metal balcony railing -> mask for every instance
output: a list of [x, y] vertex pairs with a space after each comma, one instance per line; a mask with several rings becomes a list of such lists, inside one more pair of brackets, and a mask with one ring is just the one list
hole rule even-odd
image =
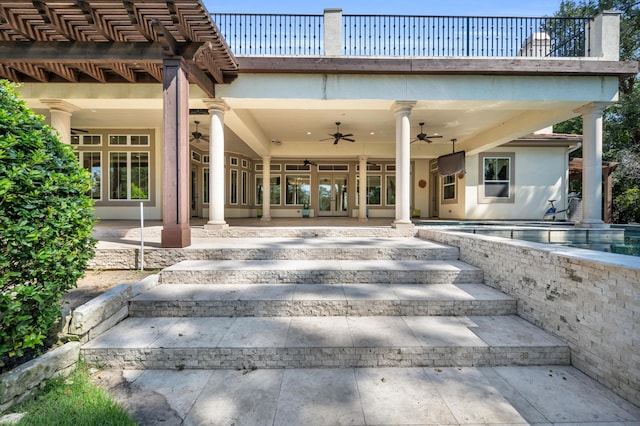
[[235, 55], [259, 56], [266, 55], [318, 56], [323, 54], [323, 39], [324, 35], [323, 20], [323, 15], [280, 15], [258, 14], [233, 14], [221, 13], [219, 14], [211, 14], [213, 20], [217, 25], [230, 48]]
[[396, 57], [400, 56], [427, 57], [579, 57], [589, 56], [589, 44], [592, 18], [520, 17], [464, 17], [442, 16], [356, 15], [341, 15], [341, 27], [327, 28], [323, 15], [215, 14], [211, 15], [235, 55], [246, 56], [275, 55], [298, 56], [324, 56], [328, 36], [340, 39], [340, 54], [347, 56]]

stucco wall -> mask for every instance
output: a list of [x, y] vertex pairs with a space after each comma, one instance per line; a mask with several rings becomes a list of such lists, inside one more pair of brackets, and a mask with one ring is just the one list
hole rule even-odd
[[560, 209], [564, 208], [567, 190], [566, 171], [568, 166], [565, 148], [523, 148], [501, 147], [486, 151], [490, 153], [515, 153], [514, 166], [515, 178], [512, 186], [514, 203], [489, 203], [479, 201], [478, 194], [481, 189], [482, 180], [480, 174], [480, 155], [468, 156], [466, 161], [467, 173], [465, 177], [466, 185], [466, 209], [465, 218], [479, 220], [485, 219], [498, 220], [507, 219], [540, 220], [549, 199], [562, 200], [555, 205]]
[[420, 229], [419, 237], [444, 243], [459, 248], [461, 260], [483, 269], [486, 284], [518, 299], [518, 315], [564, 340], [570, 344], [572, 365], [611, 389], [634, 404], [640, 404], [640, 286], [640, 261], [634, 257], [559, 247], [513, 240], [462, 233], [446, 233], [436, 230]]

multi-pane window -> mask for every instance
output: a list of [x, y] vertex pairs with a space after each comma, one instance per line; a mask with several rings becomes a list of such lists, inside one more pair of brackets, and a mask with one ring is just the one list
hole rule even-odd
[[109, 152], [109, 199], [114, 200], [145, 200], [149, 199], [149, 152]]
[[242, 171], [241, 178], [241, 201], [244, 206], [248, 203], [248, 194], [249, 180], [248, 182], [249, 177], [247, 172], [246, 171]]
[[209, 202], [209, 197], [210, 173], [210, 169], [208, 168], [204, 168], [203, 171], [203, 203], [208, 204]]
[[[270, 187], [270, 205], [281, 205], [281, 180], [280, 176], [271, 176]], [[256, 205], [262, 205], [264, 200], [264, 183], [262, 175], [256, 175]]]
[[456, 174], [448, 175], [442, 177], [442, 197], [444, 201], [448, 200], [450, 201], [456, 199]]
[[511, 194], [511, 158], [507, 157], [485, 157], [483, 161], [483, 176], [484, 198], [510, 198]]
[[102, 144], [102, 140], [101, 135], [95, 135], [85, 134], [83, 135], [71, 135], [71, 145], [84, 145], [91, 146], [89, 145], [97, 146]]
[[387, 175], [385, 178], [386, 182], [385, 189], [386, 187], [386, 205], [396, 205], [396, 181], [395, 176], [391, 175]]
[[311, 180], [309, 175], [286, 175], [286, 205], [309, 205], [311, 197]]
[[101, 198], [102, 167], [101, 152], [91, 152], [87, 151], [77, 153], [81, 167], [87, 170], [91, 175], [91, 188], [88, 195], [95, 200], [100, 200]]
[[126, 135], [109, 135], [108, 138], [110, 146], [149, 146], [149, 135]]
[[[382, 195], [382, 177], [379, 175], [368, 176], [367, 177], [366, 193], [367, 205], [381, 205]], [[360, 188], [359, 181], [359, 176], [356, 183], [356, 205], [359, 205], [359, 192]]]
[[238, 204], [238, 170], [231, 170], [230, 179], [230, 204]]

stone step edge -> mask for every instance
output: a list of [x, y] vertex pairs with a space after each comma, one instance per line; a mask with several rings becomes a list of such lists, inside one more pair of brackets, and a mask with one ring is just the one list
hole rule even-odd
[[286, 316], [464, 316], [513, 315], [517, 313], [517, 304], [515, 299], [490, 300], [468, 300], [441, 299], [437, 300], [261, 300], [215, 300], [209, 301], [165, 300], [131, 300], [129, 306], [129, 316], [150, 318], [158, 316], [169, 317], [242, 317], [253, 316], [271, 317]]
[[482, 270], [460, 270], [456, 271], [428, 270], [287, 270], [280, 269], [274, 270], [251, 269], [217, 270], [177, 270], [163, 270], [160, 275], [160, 283], [165, 284], [179, 284], [183, 283], [196, 284], [218, 283], [223, 282], [234, 284], [249, 284], [263, 282], [271, 282], [281, 284], [309, 284], [313, 283], [324, 284], [354, 284], [358, 283], [381, 284], [473, 284], [483, 282], [484, 274]]
[[316, 347], [286, 348], [148, 348], [140, 349], [112, 348], [108, 349], [92, 348], [81, 349], [81, 356], [86, 363], [112, 368], [133, 369], [250, 369], [297, 368], [344, 368], [373, 367], [476, 367], [553, 365], [570, 365], [570, 348], [564, 345], [534, 347], [482, 346], [448, 347], [367, 347], [345, 348]]

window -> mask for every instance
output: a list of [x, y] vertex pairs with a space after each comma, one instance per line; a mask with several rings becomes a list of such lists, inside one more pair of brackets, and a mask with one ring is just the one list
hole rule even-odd
[[456, 201], [456, 194], [457, 190], [456, 175], [452, 174], [453, 175], [447, 175], [442, 177], [442, 198], [443, 202], [447, 202], [451, 203]]
[[248, 174], [246, 171], [242, 171], [241, 178], [241, 204], [246, 205], [248, 201], [248, 184], [249, 186], [248, 178]]
[[270, 195], [271, 205], [281, 205], [281, 176], [272, 176], [271, 179], [270, 191]]
[[311, 196], [310, 175], [286, 175], [286, 205], [309, 205]]
[[191, 156], [193, 161], [198, 162], [198, 164], [201, 160], [201, 156], [198, 152], [194, 151], [192, 151]]
[[145, 200], [149, 199], [149, 152], [109, 152], [109, 198], [112, 200]]
[[396, 183], [395, 176], [389, 175], [387, 175], [385, 179], [386, 181], [386, 205], [394, 205], [396, 204], [395, 199], [396, 187]]
[[[271, 176], [270, 197], [271, 205], [281, 205], [281, 197], [280, 176]], [[264, 185], [263, 176], [257, 174], [256, 179], [256, 205], [262, 205], [264, 200], [264, 191], [263, 187]]]
[[[374, 176], [367, 176], [367, 205], [381, 205], [381, 200], [382, 188], [381, 186], [382, 178], [379, 174]], [[356, 205], [359, 205], [359, 176], [356, 180]]]
[[481, 185], [478, 192], [479, 202], [486, 203], [506, 202], [509, 203], [514, 202], [513, 190], [515, 153], [487, 153], [480, 156], [481, 175], [479, 181]]
[[255, 196], [255, 204], [258, 205], [262, 205], [263, 203], [263, 179], [261, 175], [257, 175], [256, 177]]
[[236, 170], [231, 170], [230, 173], [231, 173], [230, 178], [230, 204], [238, 204], [238, 171]]
[[101, 200], [101, 183], [102, 177], [101, 156], [101, 152], [79, 152], [79, 161], [81, 166], [91, 174], [91, 189], [88, 194], [93, 200]]
[[230, 165], [234, 166], [238, 166], [238, 158], [236, 157], [230, 157]]
[[71, 135], [71, 145], [89, 145], [98, 146], [102, 144], [102, 139], [101, 135], [90, 135], [87, 134], [83, 135]]
[[208, 168], [204, 168], [203, 171], [203, 203], [208, 204], [209, 202], [209, 195], [210, 197], [209, 191], [210, 173], [210, 169]]
[[149, 135], [109, 135], [108, 138], [110, 146], [128, 146], [126, 145], [135, 146], [149, 146]]

